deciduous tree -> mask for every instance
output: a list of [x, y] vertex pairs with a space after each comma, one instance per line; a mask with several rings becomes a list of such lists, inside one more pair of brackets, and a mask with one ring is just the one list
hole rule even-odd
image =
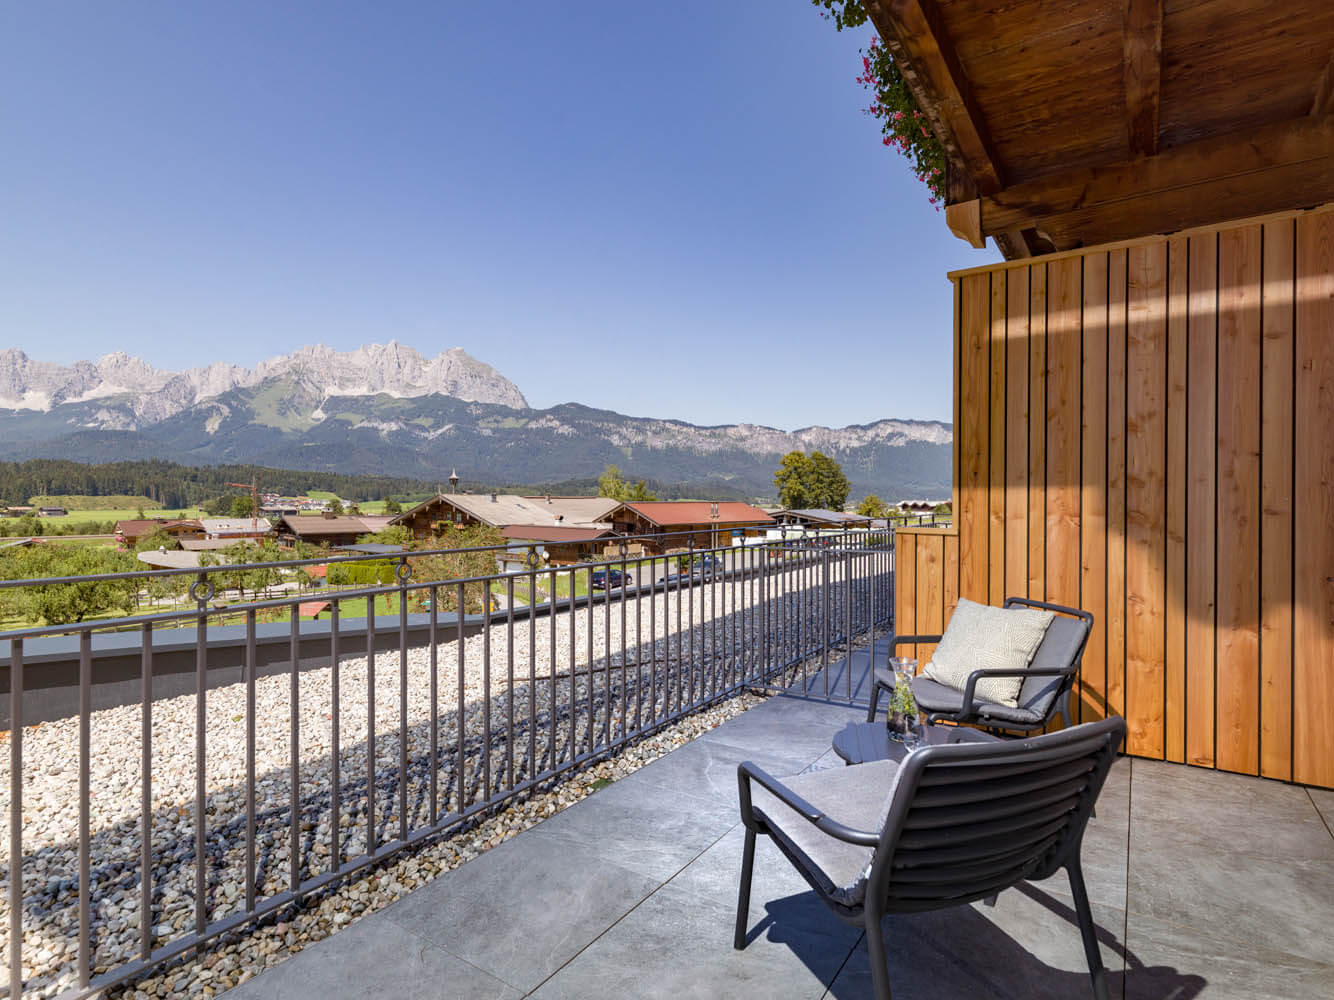
[[856, 507], [856, 514], [876, 518], [882, 518], [888, 515], [889, 508], [885, 502], [876, 495], [867, 495]]

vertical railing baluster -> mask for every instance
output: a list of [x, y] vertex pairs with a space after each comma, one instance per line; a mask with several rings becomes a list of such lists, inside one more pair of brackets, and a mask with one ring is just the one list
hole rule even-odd
[[491, 744], [492, 740], [491, 725], [491, 585], [489, 580], [484, 580], [482, 584], [483, 618], [483, 682], [482, 686], [483, 706], [483, 729], [481, 746], [483, 775], [482, 802], [489, 803], [492, 791], [491, 778]]
[[367, 827], [365, 842], [365, 853], [372, 854], [377, 850], [379, 833], [376, 818], [376, 781], [378, 767], [376, 741], [375, 697], [376, 691], [375, 638], [375, 596], [372, 592], [367, 598], [366, 628], [367, 706], [367, 793], [366, 805]]
[[537, 557], [535, 549], [529, 549], [530, 577], [529, 581], [528, 644], [529, 676], [528, 690], [529, 716], [529, 756], [528, 773], [529, 779], [535, 779], [538, 770], [537, 763], [537, 715], [536, 652], [535, 647], [536, 637], [537, 585]]
[[628, 567], [625, 557], [624, 545], [622, 545], [620, 601], [620, 638], [621, 660], [620, 672], [621, 680], [620, 705], [620, 741], [624, 742], [627, 736], [627, 702], [628, 698], [627, 677], [627, 644], [627, 606], [628, 594], [627, 573]]
[[246, 836], [245, 881], [245, 904], [247, 912], [253, 912], [256, 904], [256, 858], [258, 847], [257, 843], [256, 796], [256, 678], [257, 666], [256, 611], [251, 607], [245, 612], [246, 626], [246, 655], [245, 678], [246, 684], [245, 747], [246, 773], [245, 784]]
[[506, 574], [507, 597], [506, 632], [507, 687], [506, 692], [506, 787], [511, 790], [515, 787], [514, 714], [514, 688], [515, 668], [514, 645], [514, 625], [515, 581], [513, 573]]
[[[604, 671], [604, 691], [605, 701], [603, 719], [603, 733], [601, 745], [605, 747], [610, 745], [612, 702], [611, 690], [612, 686], [611, 671], [612, 647], [610, 627], [611, 621], [611, 612], [610, 603], [612, 591], [609, 572], [608, 572], [602, 597], [603, 619], [603, 655], [602, 660]], [[606, 564], [609, 571], [611, 565]]]
[[853, 628], [853, 600], [852, 557], [851, 550], [845, 547], [844, 564], [844, 580], [843, 591], [845, 595], [846, 611], [846, 632], [844, 644], [846, 660], [845, 676], [846, 680], [846, 697], [851, 702], [852, 694], [852, 676]]
[[[207, 926], [206, 798], [207, 794], [206, 776], [207, 750], [206, 745], [207, 647], [207, 602], [211, 588], [205, 575], [200, 573], [202, 584], [197, 595], [196, 658], [196, 747], [195, 858], [196, 862], [195, 881], [195, 931], [202, 936]], [[196, 950], [199, 955], [203, 954], [203, 947]]]
[[568, 731], [569, 757], [570, 766], [576, 761], [578, 748], [577, 739], [578, 714], [577, 709], [577, 666], [576, 645], [577, 583], [576, 570], [572, 568], [569, 572], [569, 587], [570, 597], [568, 607], [569, 691], [570, 695]]
[[[79, 632], [79, 812], [78, 856], [79, 985], [87, 988], [92, 965], [91, 944], [91, 901], [90, 868], [91, 834], [90, 830], [91, 682], [91, 630], [84, 629]], [[11, 877], [21, 876], [21, 867], [11, 863]]]
[[141, 628], [141, 749], [140, 884], [140, 936], [139, 958], [145, 960], [151, 955], [153, 935], [152, 904], [152, 730], [153, 656], [152, 652], [153, 630], [151, 624], [146, 623]]
[[439, 751], [438, 714], [438, 588], [433, 584], [429, 589], [430, 612], [429, 629], [429, 697], [430, 701], [429, 718], [430, 763], [429, 784], [429, 822], [432, 827], [437, 824], [439, 816], [438, 793], [438, 773], [440, 765]]
[[466, 808], [466, 707], [465, 664], [465, 585], [459, 582], [456, 586], [456, 680], [457, 693], [456, 710], [456, 734], [455, 739], [457, 802], [455, 812], [461, 816]]
[[22, 802], [23, 784], [23, 639], [17, 638], [10, 641], [10, 746], [9, 899], [9, 998], [21, 998], [23, 988], [22, 969], [22, 955], [23, 882], [24, 860], [22, 846], [23, 814]]
[[592, 572], [590, 568], [588, 577], [589, 581], [587, 605], [588, 621], [586, 630], [587, 646], [587, 671], [588, 675], [587, 688], [588, 716], [588, 753], [592, 753], [595, 745], [596, 737], [596, 728], [594, 686], [594, 635], [593, 613], [595, 606], [592, 582]]
[[299, 605], [294, 603], [289, 606], [289, 703], [290, 707], [289, 730], [290, 773], [289, 856], [289, 888], [292, 893], [297, 893], [300, 886], [301, 856], [300, 761], [300, 709], [299, 698], [300, 642]]
[[650, 665], [650, 682], [651, 720], [655, 725], [658, 720], [658, 663], [657, 659], [658, 643], [656, 620], [656, 599], [657, 595], [655, 559], [650, 555], [649, 564], [649, 576], [650, 580], [649, 603]]
[[684, 663], [683, 648], [684, 635], [682, 629], [683, 618], [682, 583], [679, 558], [677, 556], [676, 589], [676, 713], [682, 712], [684, 705], [685, 681], [684, 675], [686, 668]]
[[[554, 773], [557, 768], [557, 709], [557, 681], [556, 677], [557, 649], [557, 607], [558, 573], [552, 565], [549, 569], [548, 629], [549, 633], [549, 675], [550, 689], [548, 710], [549, 724], [548, 752], [550, 760], [550, 770]], [[573, 600], [573, 591], [571, 591], [571, 603]]]
[[408, 781], [409, 777], [408, 762], [408, 685], [409, 681], [407, 623], [407, 561], [401, 556], [397, 572], [399, 588], [398, 596], [399, 614], [399, 774], [398, 784], [399, 841], [406, 841], [408, 836]]
[[341, 800], [340, 689], [340, 602], [335, 598], [330, 604], [330, 640], [331, 702], [330, 725], [331, 767], [331, 848], [330, 870], [338, 871], [342, 865]]

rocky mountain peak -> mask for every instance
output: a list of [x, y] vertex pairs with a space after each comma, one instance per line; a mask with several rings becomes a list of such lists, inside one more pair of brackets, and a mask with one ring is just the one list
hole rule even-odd
[[150, 363], [119, 350], [103, 355], [96, 363], [81, 361], [69, 366], [33, 361], [17, 347], [0, 350], [0, 408], [46, 411], [59, 404], [128, 395], [116, 426], [127, 427], [153, 424], [208, 399], [273, 378], [284, 378], [295, 381], [315, 397], [387, 395], [402, 399], [439, 393], [472, 402], [493, 403], [524, 409], [528, 404], [517, 387], [493, 368], [471, 357], [458, 346], [429, 359], [413, 348], [391, 339], [387, 344], [368, 344], [344, 353], [322, 344], [309, 345], [259, 363], [252, 369], [220, 361], [179, 373], [154, 368]]

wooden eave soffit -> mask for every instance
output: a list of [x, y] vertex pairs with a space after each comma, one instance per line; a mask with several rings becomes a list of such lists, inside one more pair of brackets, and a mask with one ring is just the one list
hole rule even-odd
[[1031, 229], [1045, 235], [1058, 250], [1153, 235], [1296, 208], [1312, 207], [1334, 201], [1334, 116], [1326, 113], [1186, 144], [1153, 156], [1095, 168], [1083, 168], [1051, 175], [984, 196], [968, 206], [947, 206], [947, 222], [962, 219], [968, 236], [996, 236]]

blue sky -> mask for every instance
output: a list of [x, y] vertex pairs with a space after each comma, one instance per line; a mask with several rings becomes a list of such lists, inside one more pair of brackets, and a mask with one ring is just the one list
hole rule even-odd
[[676, 417], [699, 423], [757, 422], [785, 428], [862, 423], [886, 417], [949, 419], [951, 301], [946, 271], [999, 259], [953, 238], [904, 161], [882, 147], [857, 76], [869, 29], [838, 34], [807, 0], [699, 0], [653, 5], [568, 0], [519, 6], [451, 3], [50, 3], [8, 4], [0, 18], [0, 345], [63, 363], [120, 349], [175, 370], [220, 359], [246, 365], [310, 342], [344, 348], [396, 339], [430, 355], [458, 345], [515, 381], [535, 407], [573, 400], [636, 415]]

